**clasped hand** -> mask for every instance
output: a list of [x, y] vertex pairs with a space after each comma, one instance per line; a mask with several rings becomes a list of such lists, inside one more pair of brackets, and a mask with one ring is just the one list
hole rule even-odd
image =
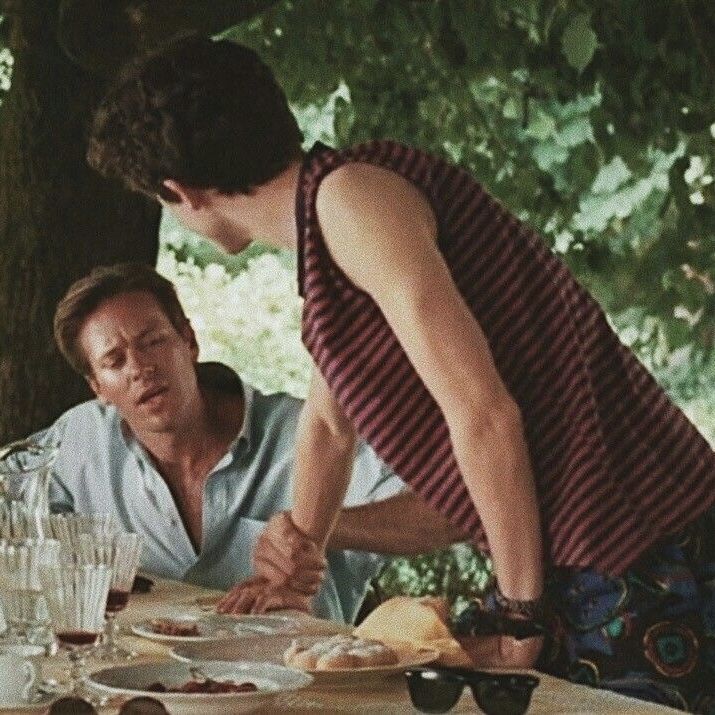
[[292, 521], [288, 511], [275, 514], [268, 522], [257, 542], [253, 556], [254, 576], [234, 587], [216, 606], [219, 613], [263, 613], [274, 610], [291, 609], [310, 612], [312, 599], [321, 584], [327, 563], [324, 554], [317, 544], [299, 530]]

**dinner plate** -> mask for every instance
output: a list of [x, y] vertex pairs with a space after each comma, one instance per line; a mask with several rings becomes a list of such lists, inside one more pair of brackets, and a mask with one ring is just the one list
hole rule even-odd
[[4, 711], [21, 712], [25, 712], [46, 711], [49, 706], [59, 695], [53, 692], [41, 692], [33, 702], [27, 703], [10, 704], [0, 702], [0, 714]]
[[[182, 642], [190, 643], [209, 642], [225, 639], [298, 633], [298, 625], [295, 619], [286, 616], [270, 615], [214, 615], [196, 616], [171, 614], [164, 616], [160, 615], [137, 622], [131, 626], [131, 631], [136, 635], [153, 640], [173, 643]], [[151, 623], [156, 619], [168, 620], [187, 625], [197, 624], [198, 635], [171, 635], [154, 632]]]
[[237, 683], [252, 682], [259, 688], [256, 692], [211, 694], [201, 693], [166, 693], [146, 690], [152, 683], [160, 683], [168, 687], [176, 687], [196, 678], [189, 664], [174, 662], [146, 663], [136, 665], [111, 667], [92, 673], [86, 683], [101, 695], [111, 697], [113, 704], [119, 700], [143, 696], [153, 697], [162, 702], [172, 715], [206, 715], [206, 713], [226, 715], [248, 712], [258, 709], [264, 711], [278, 695], [308, 686], [312, 681], [311, 676], [299, 670], [268, 663], [236, 662], [202, 662], [200, 675], [217, 680], [231, 680]]
[[[224, 640], [207, 643], [182, 644], [174, 647], [171, 652], [173, 657], [185, 663], [192, 663], [201, 667], [207, 662], [248, 660], [258, 662], [284, 664], [283, 655], [296, 637], [276, 635], [258, 639], [232, 640]], [[436, 660], [440, 655], [439, 650], [420, 647], [409, 643], [384, 641], [397, 652], [399, 660], [396, 664], [358, 668], [350, 668], [326, 671], [306, 671], [313, 677], [315, 686], [336, 687], [366, 685], [392, 675], [399, 674], [411, 668], [427, 664]], [[296, 639], [307, 646], [321, 640], [325, 640], [326, 636], [300, 636]]]

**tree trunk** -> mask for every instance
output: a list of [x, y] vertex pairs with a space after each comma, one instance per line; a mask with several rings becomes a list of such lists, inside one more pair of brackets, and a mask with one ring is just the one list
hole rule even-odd
[[278, 0], [60, 0], [58, 39], [65, 52], [76, 64], [94, 73], [110, 76], [129, 58], [145, 52], [174, 37], [192, 32], [208, 35], [214, 35], [258, 14], [275, 4]]
[[90, 395], [83, 380], [71, 372], [53, 344], [52, 319], [56, 303], [71, 282], [96, 265], [134, 259], [154, 264], [158, 247], [159, 207], [100, 178], [87, 167], [84, 157], [86, 128], [93, 108], [103, 91], [103, 82], [72, 64], [56, 43], [58, 0], [24, 0], [14, 4], [4, 22], [11, 22], [9, 47], [14, 57], [13, 83], [0, 108], [0, 395], [0, 444], [47, 425], [69, 406]]

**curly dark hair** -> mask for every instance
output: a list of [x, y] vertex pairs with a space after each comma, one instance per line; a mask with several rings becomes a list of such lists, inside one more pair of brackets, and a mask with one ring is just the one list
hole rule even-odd
[[196, 188], [214, 188], [223, 193], [247, 193], [278, 174], [300, 155], [302, 136], [282, 90], [268, 67], [253, 50], [228, 40], [215, 40], [193, 35], [175, 40], [149, 55], [132, 61], [124, 68], [96, 111], [91, 132], [87, 157], [89, 164], [105, 176], [122, 180], [130, 189], [170, 201], [177, 201], [179, 197], [162, 185], [164, 180], [172, 179]]

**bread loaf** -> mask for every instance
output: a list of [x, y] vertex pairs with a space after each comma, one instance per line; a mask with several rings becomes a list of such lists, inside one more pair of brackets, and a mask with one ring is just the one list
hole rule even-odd
[[452, 636], [447, 624], [449, 611], [446, 599], [429, 597], [417, 598], [398, 596], [386, 601], [372, 611], [353, 633], [358, 637], [407, 642], [419, 647], [427, 647], [439, 650], [441, 655], [437, 663], [451, 666], [470, 667], [473, 663], [460, 645]]

